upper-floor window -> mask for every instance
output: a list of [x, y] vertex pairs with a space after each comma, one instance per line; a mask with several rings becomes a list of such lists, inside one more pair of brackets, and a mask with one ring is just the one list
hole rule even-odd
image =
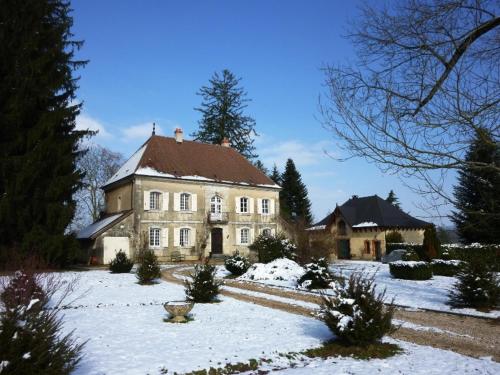
[[183, 247], [186, 247], [190, 245], [190, 239], [189, 241], [190, 235], [190, 229], [188, 228], [181, 228], [179, 232], [179, 245]]
[[189, 211], [190, 209], [190, 202], [191, 198], [190, 194], [186, 193], [182, 193], [180, 196], [180, 210], [183, 211]]
[[250, 229], [248, 228], [242, 228], [240, 231], [240, 243], [243, 244], [249, 244], [250, 242]]
[[160, 228], [150, 228], [149, 231], [149, 246], [152, 247], [160, 247]]
[[222, 211], [222, 198], [216, 195], [212, 197], [210, 201], [210, 212], [215, 214], [216, 213], [221, 213]]
[[270, 203], [269, 199], [262, 199], [262, 214], [269, 214], [270, 212]]
[[157, 192], [150, 192], [150, 196], [149, 205], [150, 210], [159, 210], [160, 208], [160, 201], [161, 193]]
[[337, 225], [338, 234], [341, 235], [346, 235], [346, 225], [344, 221], [342, 220], [340, 220]]
[[249, 213], [249, 199], [246, 197], [241, 197], [240, 200], [240, 213]]

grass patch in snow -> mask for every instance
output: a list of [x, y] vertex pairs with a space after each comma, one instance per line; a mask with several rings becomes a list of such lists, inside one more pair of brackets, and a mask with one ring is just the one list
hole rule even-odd
[[343, 357], [352, 357], [352, 358], [365, 360], [377, 358], [378, 359], [384, 359], [393, 356], [402, 352], [402, 350], [398, 345], [389, 343], [377, 343], [364, 346], [352, 346], [344, 345], [336, 341], [331, 341], [326, 343], [321, 347], [309, 349], [301, 353], [310, 358], [321, 357], [319, 358], [336, 357], [340, 356]]
[[[251, 359], [247, 362], [239, 362], [235, 364], [230, 364], [232, 363], [227, 364], [223, 367], [216, 368], [212, 367], [206, 371], [206, 369], [193, 371], [185, 374], [186, 375], [216, 375], [237, 374], [245, 372], [257, 370], [259, 366], [259, 362], [255, 359]], [[162, 372], [163, 374], [167, 374], [167, 372]]]

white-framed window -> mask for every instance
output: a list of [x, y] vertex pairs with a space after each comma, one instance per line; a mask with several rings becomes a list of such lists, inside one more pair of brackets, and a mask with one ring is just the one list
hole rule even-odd
[[261, 208], [262, 214], [269, 214], [270, 212], [270, 200], [268, 199], [262, 199], [261, 203], [262, 207]]
[[241, 197], [240, 200], [240, 208], [239, 212], [242, 213], [249, 213], [249, 199], [246, 197]]
[[181, 228], [179, 231], [179, 245], [183, 247], [187, 247], [190, 246], [190, 229], [188, 228]]
[[212, 197], [210, 201], [210, 212], [216, 214], [220, 214], [222, 211], [222, 199], [220, 196], [216, 195]]
[[180, 196], [180, 210], [183, 211], [189, 211], [190, 209], [190, 205], [191, 195], [187, 193], [182, 193]]
[[149, 246], [152, 247], [160, 247], [160, 238], [161, 232], [160, 228], [152, 227], [150, 228], [149, 229]]
[[250, 242], [250, 229], [248, 228], [242, 228], [240, 231], [240, 243], [243, 244], [249, 244]]
[[272, 235], [272, 232], [270, 228], [264, 228], [262, 231], [262, 235], [268, 237]]
[[150, 210], [160, 210], [160, 203], [161, 193], [159, 192], [150, 192], [149, 206]]

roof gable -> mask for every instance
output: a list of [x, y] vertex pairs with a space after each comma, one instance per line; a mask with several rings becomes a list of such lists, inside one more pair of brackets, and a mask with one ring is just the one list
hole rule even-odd
[[141, 175], [192, 180], [208, 181], [279, 188], [272, 180], [240, 154], [232, 148], [192, 141], [178, 142], [173, 138], [154, 135], [133, 155], [105, 185], [107, 186], [134, 174]]

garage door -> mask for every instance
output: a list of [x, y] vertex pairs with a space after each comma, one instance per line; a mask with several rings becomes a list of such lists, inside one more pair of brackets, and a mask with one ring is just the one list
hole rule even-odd
[[109, 264], [111, 260], [115, 258], [116, 253], [121, 250], [130, 258], [129, 245], [129, 237], [104, 237], [103, 242], [103, 264]]

